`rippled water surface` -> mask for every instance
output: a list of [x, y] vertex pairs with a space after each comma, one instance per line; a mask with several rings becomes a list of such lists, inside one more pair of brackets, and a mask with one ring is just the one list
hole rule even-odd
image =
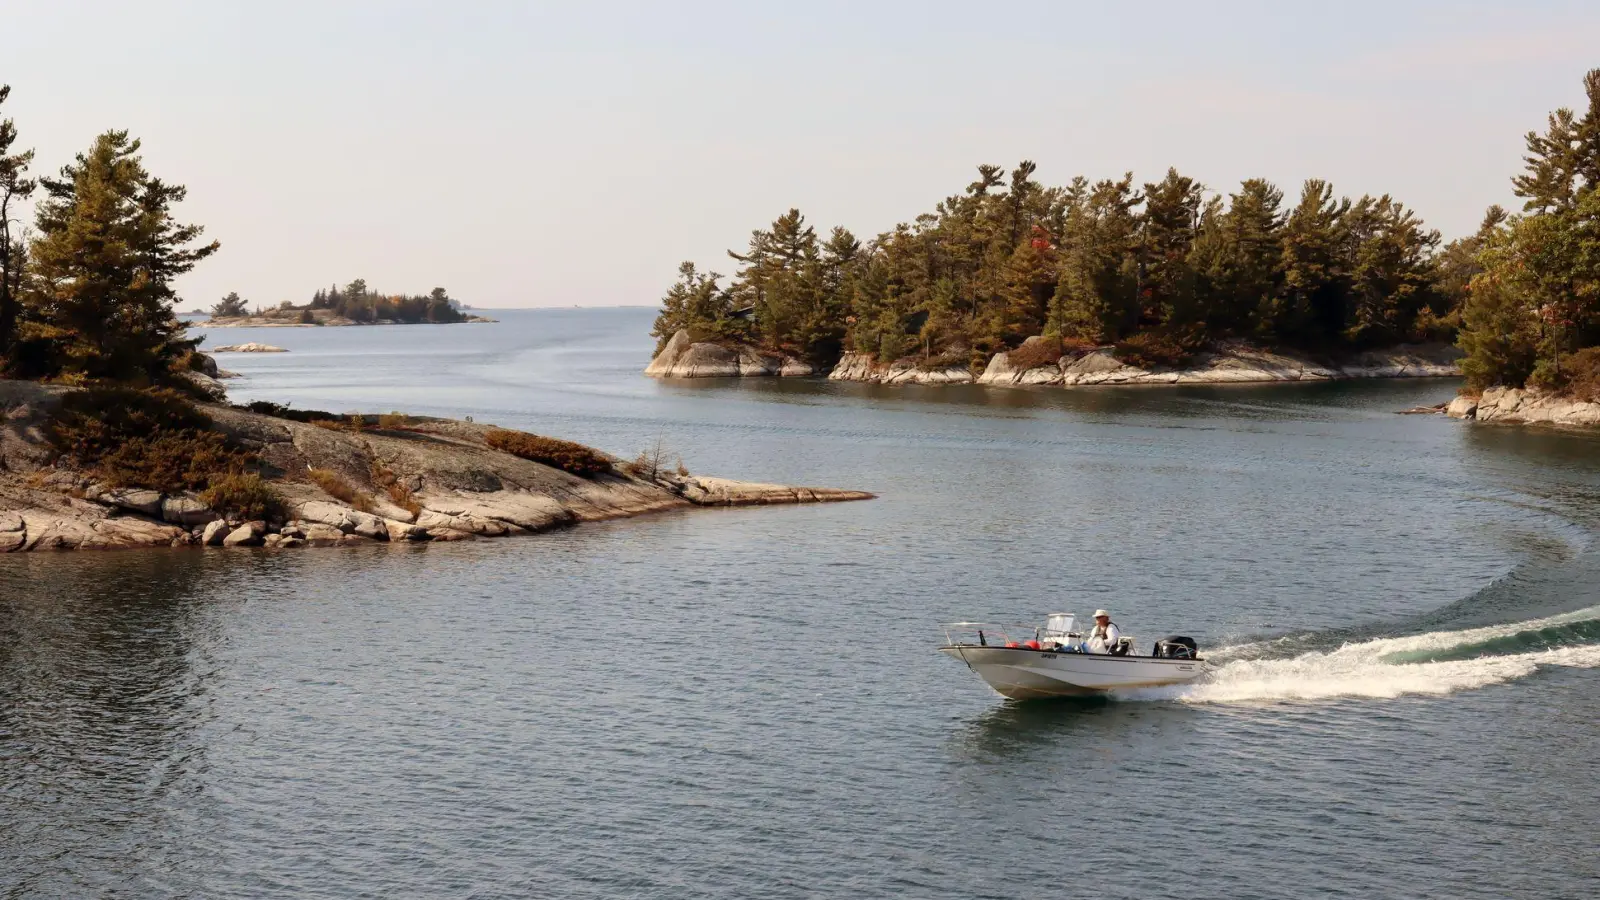
[[[286, 551], [165, 551], [0, 557], [0, 889], [14, 897], [1039, 897], [1588, 897], [1600, 894], [1600, 566], [1595, 545], [1600, 439], [1393, 414], [1452, 394], [1451, 381], [1176, 389], [889, 388], [810, 381], [659, 383], [643, 378], [650, 310], [506, 312], [500, 325], [220, 331], [209, 343], [269, 340], [291, 353], [224, 357], [236, 400], [271, 399], [311, 408], [459, 415], [576, 439], [629, 455], [660, 438], [696, 472], [873, 490], [881, 499], [859, 504], [663, 514], [531, 538], [463, 544]], [[1091, 703], [1011, 704], [933, 649], [941, 620], [1024, 620], [1107, 605], [1140, 641], [1173, 630], [1198, 636], [1215, 667], [1204, 683]]]

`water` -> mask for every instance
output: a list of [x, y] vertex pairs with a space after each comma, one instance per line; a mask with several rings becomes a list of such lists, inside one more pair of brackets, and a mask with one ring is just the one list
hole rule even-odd
[[[665, 385], [641, 378], [650, 310], [509, 312], [499, 326], [228, 330], [210, 343], [269, 340], [292, 353], [226, 357], [236, 399], [292, 400], [297, 407], [458, 415], [578, 439], [627, 455], [661, 439], [696, 472], [874, 490], [881, 499], [862, 504], [674, 513], [501, 542], [283, 552], [164, 551], [0, 557], [0, 883], [8, 897], [757, 897], [868, 896], [1589, 897], [1599, 893], [1600, 557], [1596, 550], [1600, 441], [1585, 435], [1480, 427], [1393, 411], [1449, 397], [1450, 382], [1077, 391], [883, 387], [765, 380]], [[1172, 630], [1196, 635], [1217, 666], [1208, 682], [1091, 703], [1009, 704], [933, 647], [940, 620], [1030, 618], [1105, 605], [1140, 642]]]

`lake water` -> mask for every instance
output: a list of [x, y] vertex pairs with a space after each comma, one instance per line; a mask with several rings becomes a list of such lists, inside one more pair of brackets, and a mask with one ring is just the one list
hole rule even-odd
[[[1084, 390], [896, 387], [771, 380], [660, 383], [644, 378], [650, 309], [497, 312], [499, 325], [216, 331], [209, 344], [267, 340], [291, 353], [221, 356], [235, 400], [272, 399], [307, 408], [455, 415], [584, 441], [629, 456], [660, 439], [696, 473], [873, 490], [877, 501], [812, 507], [687, 511], [502, 541], [278, 552], [167, 551], [0, 556], [0, 894], [22, 897], [1151, 897], [1589, 897], [1600, 895], [1600, 554], [1600, 438], [1394, 414], [1453, 394], [1453, 381]], [[1109, 606], [1127, 634], [1192, 633], [1217, 666], [1206, 683], [1099, 702], [1013, 704], [934, 649], [943, 620], [1027, 621]]]

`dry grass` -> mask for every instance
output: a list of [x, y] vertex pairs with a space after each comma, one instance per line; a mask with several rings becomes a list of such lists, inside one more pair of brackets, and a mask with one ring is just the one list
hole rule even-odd
[[397, 475], [380, 461], [374, 460], [372, 464], [372, 478], [375, 484], [379, 485], [396, 505], [405, 510], [414, 518], [420, 515], [421, 507], [410, 488], [399, 479]]
[[373, 497], [368, 493], [358, 488], [336, 472], [326, 469], [311, 469], [307, 476], [327, 494], [361, 511], [372, 512]]

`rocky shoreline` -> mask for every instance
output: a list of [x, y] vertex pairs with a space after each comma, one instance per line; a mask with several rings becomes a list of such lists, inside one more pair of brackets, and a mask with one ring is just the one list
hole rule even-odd
[[[1062, 355], [1057, 361], [1022, 368], [1010, 362], [1042, 339], [1034, 336], [1017, 351], [996, 353], [978, 375], [962, 363], [927, 367], [912, 359], [880, 364], [871, 355], [847, 351], [827, 376], [830, 380], [888, 384], [978, 384], [998, 386], [1056, 386], [1222, 384], [1313, 381], [1366, 378], [1459, 377], [1459, 351], [1451, 345], [1408, 345], [1353, 355], [1339, 360], [1324, 360], [1260, 349], [1238, 342], [1222, 344], [1181, 368], [1138, 369], [1117, 359], [1112, 348], [1104, 347]], [[651, 377], [687, 378], [702, 377], [803, 376], [815, 374], [811, 366], [800, 360], [750, 346], [692, 341], [687, 333], [679, 330], [644, 371]]]
[[[283, 548], [387, 542], [451, 541], [536, 533], [589, 522], [682, 508], [851, 501], [873, 497], [865, 492], [754, 483], [667, 473], [637, 474], [618, 464], [613, 472], [587, 479], [488, 447], [484, 438], [491, 426], [416, 416], [402, 429], [332, 429], [214, 404], [201, 406], [230, 440], [257, 453], [283, 500], [284, 515], [277, 521], [239, 521], [222, 517], [193, 494], [110, 488], [81, 472], [56, 468], [45, 430], [65, 387], [0, 380], [0, 552], [166, 546]], [[314, 469], [333, 472], [355, 489], [361, 498], [355, 505], [332, 496], [302, 474]], [[390, 501], [379, 483], [380, 478], [405, 486], [411, 509]]]
[[1486, 390], [1479, 396], [1461, 395], [1449, 402], [1444, 411], [1449, 417], [1496, 424], [1530, 424], [1569, 427], [1600, 427], [1600, 403], [1574, 400], [1543, 392], [1525, 389], [1498, 387]]
[[810, 376], [816, 373], [811, 365], [793, 356], [765, 351], [748, 344], [724, 344], [713, 342], [694, 342], [686, 331], [679, 330], [668, 342], [645, 369], [646, 376], [663, 378], [796, 376]]

